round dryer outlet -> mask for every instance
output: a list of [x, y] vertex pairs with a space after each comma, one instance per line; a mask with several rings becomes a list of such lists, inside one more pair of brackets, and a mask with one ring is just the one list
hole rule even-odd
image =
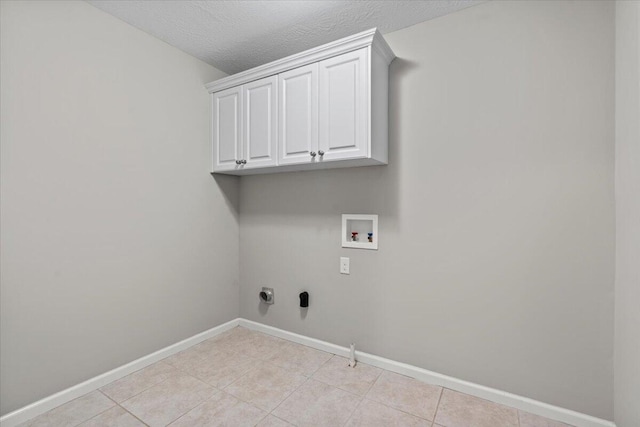
[[260, 300], [265, 303], [268, 304], [273, 304], [274, 302], [274, 292], [273, 288], [271, 288], [263, 287], [261, 292], [259, 294]]

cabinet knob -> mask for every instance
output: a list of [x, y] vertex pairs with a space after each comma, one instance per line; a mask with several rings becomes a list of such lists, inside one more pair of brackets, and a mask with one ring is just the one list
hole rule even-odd
[[320, 150], [319, 149], [318, 153], [321, 157], [322, 156], [326, 153], [324, 151]]
[[310, 152], [311, 157], [315, 157], [316, 156], [316, 152], [312, 152], [314, 151]]
[[239, 162], [244, 165], [245, 164], [248, 162], [244, 159]]

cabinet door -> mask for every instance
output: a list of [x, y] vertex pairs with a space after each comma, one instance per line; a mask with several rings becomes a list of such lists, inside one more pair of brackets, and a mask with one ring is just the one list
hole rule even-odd
[[243, 159], [247, 162], [241, 166], [245, 169], [257, 167], [273, 166], [277, 164], [277, 81], [277, 76], [272, 76], [243, 85], [244, 136], [243, 153]]
[[238, 169], [239, 165], [235, 161], [242, 159], [242, 87], [240, 86], [212, 94], [212, 112], [213, 116], [212, 125], [213, 167], [213, 171], [222, 171]]
[[365, 48], [319, 62], [319, 152], [324, 152], [320, 159], [327, 160], [335, 160], [369, 157], [368, 112], [369, 101], [367, 88], [368, 82], [368, 48]]
[[314, 162], [318, 159], [310, 155], [318, 151], [318, 64], [315, 63], [279, 74], [279, 131], [279, 164], [296, 164]]

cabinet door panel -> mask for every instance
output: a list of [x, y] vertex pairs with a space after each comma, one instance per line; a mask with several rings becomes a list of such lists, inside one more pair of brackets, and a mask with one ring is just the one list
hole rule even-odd
[[368, 52], [366, 48], [322, 61], [319, 65], [319, 149], [324, 152], [322, 160], [336, 160], [365, 157], [369, 156], [367, 122], [369, 101], [367, 88], [368, 80], [367, 56]]
[[316, 160], [309, 152], [317, 152], [318, 142], [318, 63], [305, 66], [279, 74], [279, 113], [280, 117], [279, 154], [279, 164], [295, 164], [312, 162]]
[[212, 122], [213, 154], [213, 171], [217, 171], [232, 170], [238, 168], [236, 161], [242, 158], [242, 107], [241, 86], [232, 88], [213, 94], [212, 99], [212, 108], [213, 118]]
[[262, 167], [276, 165], [277, 129], [277, 76], [272, 76], [243, 85], [244, 119], [244, 158], [247, 162], [242, 168]]

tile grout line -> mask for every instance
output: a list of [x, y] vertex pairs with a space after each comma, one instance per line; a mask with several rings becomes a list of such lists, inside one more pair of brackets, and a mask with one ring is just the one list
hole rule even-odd
[[149, 424], [146, 423], [141, 419], [134, 414], [130, 412], [130, 411], [123, 407], [119, 405], [117, 406], [119, 407], [127, 413], [129, 414], [137, 420], [139, 421], [145, 426], [149, 427]]
[[436, 421], [436, 419], [440, 404], [441, 403], [444, 392], [445, 387], [441, 387], [441, 390], [436, 407], [436, 409], [433, 416], [432, 425], [435, 425]]
[[[296, 373], [296, 374], [305, 378], [303, 382], [289, 393], [279, 402], [277, 406], [267, 413], [267, 415], [272, 415], [277, 418], [273, 413], [276, 409], [294, 393], [311, 379], [316, 372], [330, 360], [335, 354], [318, 350], [308, 346], [302, 345], [304, 344], [292, 343], [298, 345], [332, 355], [328, 359], [323, 362], [308, 376], [300, 373]], [[282, 370], [286, 370], [286, 369], [270, 361], [264, 359], [260, 359], [261, 362], [268, 364]], [[241, 377], [236, 380], [225, 387], [225, 389], [232, 384], [238, 381], [243, 377], [253, 370], [250, 370]], [[234, 395], [236, 397], [240, 400], [246, 403], [251, 404], [250, 402], [247, 402]], [[257, 332], [249, 329], [245, 328], [253, 332]]]
[[[353, 416], [360, 405], [361, 405], [365, 398], [362, 396], [357, 395], [359, 399], [359, 400], [358, 404], [354, 406], [353, 410], [350, 412], [348, 417], [343, 425], [344, 426], [348, 425], [349, 422]], [[340, 390], [339, 388], [335, 387], [336, 389]], [[345, 391], [346, 392], [347, 391], [343, 390], [341, 391]]]
[[[371, 400], [366, 397], [369, 392], [374, 386], [385, 371], [385, 369], [373, 367], [379, 370], [379, 372], [375, 379], [368, 388], [366, 392], [358, 397], [361, 399], [350, 414], [347, 420], [344, 425], [346, 426], [353, 417], [358, 409], [363, 403], [366, 400]], [[344, 358], [335, 354], [334, 354], [330, 360], [335, 357]], [[335, 387], [346, 392], [348, 390], [344, 390], [339, 387]], [[357, 367], [357, 360], [356, 362], [356, 366], [351, 369], [354, 369]], [[366, 365], [369, 366], [371, 365]]]
[[517, 411], [517, 417], [518, 427], [521, 427], [520, 416], [520, 412], [522, 411], [518, 410]]
[[[381, 368], [376, 368], [380, 370], [379, 374], [369, 387], [365, 393], [364, 392], [363, 398], [367, 396], [371, 390], [375, 385], [386, 370]], [[370, 366], [372, 365], [367, 365]]]
[[[267, 412], [264, 416], [253, 425], [254, 427], [256, 426], [266, 419], [270, 414], [268, 413]], [[239, 402], [245, 403], [247, 402], [243, 402], [241, 401]], [[265, 410], [264, 412], [266, 412]]]
[[[230, 395], [235, 397], [241, 401], [251, 405], [257, 408], [256, 406], [226, 391], [227, 388], [239, 381], [253, 371], [259, 367], [257, 367], [248, 370], [237, 378], [231, 382], [219, 389]], [[229, 331], [235, 330], [236, 328], [245, 330], [249, 331], [253, 333], [260, 333], [241, 326], [237, 326]], [[276, 366], [264, 359], [258, 359], [262, 364], [267, 363], [271, 365]], [[220, 337], [218, 336], [213, 338], [217, 339], [216, 340]], [[261, 335], [266, 335], [265, 333]]]
[[[238, 398], [238, 399], [247, 403], [250, 403], [245, 401], [239, 397], [232, 394], [226, 391], [227, 388], [236, 383], [245, 377], [250, 373], [260, 368], [256, 367], [251, 369], [244, 373], [235, 380], [220, 389], [221, 391], [225, 391], [226, 393]], [[263, 361], [263, 363], [269, 363], [264, 361]]]
[[[444, 390], [449, 390], [450, 392], [472, 397], [474, 399], [480, 400], [488, 403], [494, 405], [516, 411], [517, 419], [517, 426], [513, 427], [520, 427], [520, 413], [527, 411], [522, 411], [515, 407], [501, 403], [496, 402], [480, 397], [472, 395], [445, 387], [442, 387], [444, 392]], [[565, 424], [569, 427], [576, 427], [571, 425], [561, 422], [561, 424]], [[561, 421], [551, 420], [555, 422], [559, 422]], [[544, 417], [542, 418], [549, 419]]]
[[[318, 366], [309, 376], [309, 378], [311, 378], [327, 363], [335, 356], [337, 356], [333, 353], [325, 352], [321, 350], [317, 350], [317, 351], [321, 351], [330, 355], [330, 357]], [[312, 347], [304, 346], [310, 348]]]
[[264, 409], [259, 407], [252, 403], [244, 400], [239, 397], [228, 392], [223, 389], [219, 389], [219, 392], [222, 393], [226, 394], [238, 400], [239, 402], [244, 403], [248, 405], [261, 411], [266, 413], [265, 417], [262, 418], [258, 423], [263, 419], [270, 414], [270, 412]]
[[[84, 420], [83, 420], [73, 426], [79, 426], [84, 423], [112, 409], [115, 406], [112, 406], [108, 408]], [[96, 390], [96, 391], [106, 397], [113, 402], [112, 399], [109, 398], [98, 390]], [[75, 399], [73, 400], [76, 400], [88, 395], [89, 393], [86, 394]], [[52, 410], [60, 407], [65, 405], [61, 405], [57, 407], [52, 409]], [[49, 413], [51, 411], [47, 411], [45, 414]], [[33, 420], [39, 417], [35, 417], [31, 420]]]
[[[20, 424], [20, 426], [36, 419], [40, 417], [50, 413], [52, 411], [72, 402], [82, 398], [94, 392], [89, 392], [70, 401], [64, 404], [58, 406], [36, 417], [34, 417]], [[88, 418], [83, 420], [76, 424], [74, 424], [74, 427], [80, 426], [82, 424], [114, 408], [118, 404], [114, 402], [116, 404]], [[113, 402], [114, 401], [99, 390], [94, 390], [96, 391]]]
[[[314, 361], [315, 357], [304, 357], [306, 353], [302, 351], [292, 353], [292, 360], [299, 363], [289, 363], [289, 368], [282, 367], [268, 360], [271, 356], [266, 359], [258, 357], [246, 356], [257, 361], [257, 366], [249, 369], [234, 380], [222, 387], [218, 387], [209, 383], [192, 373], [193, 369], [189, 368], [190, 363], [182, 363], [174, 365], [165, 361], [171, 356], [167, 357], [127, 375], [123, 379], [138, 373], [155, 365], [163, 364], [172, 369], [166, 378], [125, 399], [120, 404], [102, 390], [120, 379], [110, 382], [95, 390], [101, 395], [111, 401], [114, 405], [74, 425], [79, 426], [90, 421], [115, 408], [119, 408], [125, 413], [131, 416], [145, 426], [150, 425], [121, 405], [155, 387], [161, 386], [176, 377], [183, 376], [191, 378], [205, 385], [214, 390], [214, 394], [205, 399], [172, 420], [168, 424], [173, 424], [195, 409], [200, 407], [214, 396], [224, 393], [236, 399], [237, 403], [242, 402], [265, 413], [255, 425], [259, 424], [270, 416], [287, 423], [290, 422], [274, 414], [290, 397], [312, 380], [358, 398], [352, 409], [346, 418], [345, 425], [352, 421], [359, 408], [367, 402], [373, 402], [395, 411], [426, 421], [431, 421], [431, 427], [442, 427], [436, 424], [437, 415], [440, 411], [440, 406], [443, 402], [444, 392], [446, 390], [468, 396], [516, 411], [516, 422], [513, 427], [522, 427], [521, 415], [525, 412], [514, 407], [502, 404], [486, 399], [440, 386], [440, 391], [433, 415], [432, 420], [396, 407], [392, 404], [385, 401], [379, 401], [368, 396], [376, 386], [383, 383], [382, 379], [387, 373], [396, 374], [392, 371], [374, 366], [371, 366], [378, 370], [378, 374], [362, 395], [342, 388], [338, 385], [329, 384], [315, 377], [323, 367], [328, 365], [333, 358], [344, 358], [337, 354], [298, 343], [292, 341], [292, 344], [323, 353], [330, 356], [314, 368], [315, 363], [311, 363], [311, 370], [308, 376], [296, 371], [290, 371], [291, 367], [304, 367], [308, 361]], [[227, 391], [230, 386], [237, 383], [265, 365], [300, 377], [304, 380], [283, 397], [272, 410], [266, 410]], [[240, 338], [238, 342], [233, 341], [219, 343], [225, 354], [234, 355], [244, 355], [242, 348], [255, 354], [260, 352], [260, 355], [271, 354], [268, 350], [263, 352], [259, 341], [253, 345], [251, 341]], [[223, 365], [224, 361], [219, 362], [213, 357], [209, 357], [206, 352], [195, 351], [195, 355], [199, 360], [203, 360], [226, 369]], [[230, 330], [228, 337], [235, 329], [249, 331], [250, 333], [268, 336], [270, 335], [239, 326]], [[214, 342], [218, 342], [226, 337], [218, 335], [209, 339]], [[350, 377], [346, 371], [341, 373], [343, 382]], [[420, 381], [407, 375], [396, 373], [413, 381]], [[193, 346], [175, 354], [183, 353], [192, 350]], [[287, 342], [287, 340], [275, 337], [275, 339]], [[75, 399], [76, 400], [91, 393], [87, 393]], [[272, 354], [274, 355], [278, 353], [277, 348]], [[63, 405], [46, 412], [48, 413]], [[227, 346], [233, 350], [226, 350]], [[436, 384], [425, 383], [432, 386]], [[251, 345], [250, 349], [244, 348]], [[372, 365], [362, 364], [366, 366]]]
[[[325, 353], [331, 355], [328, 359], [323, 362], [311, 372], [307, 375], [301, 372], [297, 372], [298, 374], [310, 379], [318, 370], [332, 358], [335, 354], [323, 350], [319, 350], [309, 346], [302, 344], [285, 340], [282, 340], [291, 344], [294, 348], [298, 346], [310, 349], [316, 352]], [[273, 362], [268, 360], [263, 361], [268, 362], [273, 365], [286, 370], [291, 368], [284, 367], [277, 364]], [[273, 353], [276, 354], [278, 353]]]
[[421, 416], [408, 412], [407, 411], [390, 405], [386, 403], [375, 400], [370, 398], [366, 398], [366, 400], [382, 405], [386, 407], [395, 411], [401, 412], [407, 415], [417, 418], [421, 420], [430, 421], [433, 423], [433, 420], [430, 420]]
[[[178, 376], [175, 374], [173, 374], [161, 381], [153, 385], [148, 387], [141, 391], [123, 400], [119, 403], [112, 399], [101, 390], [102, 387], [97, 390], [104, 394], [112, 400], [119, 406], [122, 406], [122, 403], [124, 403], [136, 397], [152, 388], [160, 385], [163, 384], [173, 377]], [[175, 369], [179, 371], [178, 374], [179, 374], [188, 375], [174, 367]], [[122, 377], [125, 378], [127, 377]]]
[[[310, 376], [306, 377], [305, 381], [282, 400], [269, 414], [275, 417], [281, 419], [272, 413], [279, 408], [289, 397], [307, 383], [312, 380], [357, 397], [360, 401], [358, 403], [350, 413], [344, 425], [351, 419], [356, 410], [360, 405], [364, 399], [366, 395], [360, 395], [347, 390], [341, 389], [340, 387], [325, 383], [325, 382], [315, 378], [314, 377], [317, 372], [331, 360], [335, 357], [340, 357], [334, 353], [324, 352], [332, 355], [328, 359], [321, 364]], [[302, 344], [299, 344], [305, 347], [309, 347]]]
[[[288, 395], [279, 403], [277, 407], [272, 410], [269, 414], [277, 418], [282, 419], [272, 413], [277, 409], [294, 393], [310, 381], [315, 381], [322, 384], [332, 388], [333, 389], [338, 390], [358, 398], [359, 400], [358, 404], [354, 408], [349, 414], [349, 416], [346, 421], [344, 425], [350, 420], [353, 414], [357, 408], [361, 403], [364, 399], [364, 396], [359, 395], [355, 393], [344, 390], [332, 385], [324, 383], [323, 381], [318, 380], [311, 377], [307, 377], [305, 381]], [[289, 423], [294, 424], [286, 420], [283, 420]]]
[[359, 403], [357, 404], [352, 412], [344, 424], [344, 426], [348, 425], [351, 420], [355, 414], [358, 409], [362, 404], [365, 400], [365, 398], [366, 397], [362, 396]]
[[[317, 368], [308, 377], [303, 374], [299, 374], [307, 379], [297, 387], [283, 399], [281, 401], [274, 409], [269, 412], [272, 416], [274, 411], [284, 403], [293, 393], [299, 389], [310, 380], [311, 380], [314, 374], [325, 364], [336, 355], [332, 353], [324, 352], [332, 355]], [[305, 347], [312, 348], [302, 344], [294, 343]], [[321, 350], [317, 350], [317, 351], [325, 352]], [[279, 367], [272, 363], [270, 363], [273, 365]], [[280, 369], [286, 369], [280, 367]], [[284, 420], [288, 423], [289, 421]], [[269, 363], [268, 361], [264, 363]]]
[[141, 391], [119, 402], [116, 401], [105, 393], [102, 389], [110, 385], [129, 377], [129, 376], [160, 363], [163, 363], [179, 372], [178, 374], [182, 373], [187, 374], [185, 373], [174, 366], [163, 361], [167, 358], [158, 361], [148, 366], [128, 375], [117, 380], [111, 382], [97, 389], [99, 391], [111, 400], [115, 402], [118, 406], [122, 406], [121, 404], [147, 391], [148, 390], [165, 382], [176, 375], [172, 373], [168, 377], [161, 381], [145, 388]]
[[[209, 384], [194, 376], [180, 370], [174, 367], [180, 373], [171, 375], [164, 380], [122, 401], [121, 403], [124, 403], [138, 396], [152, 388], [159, 386], [163, 384], [172, 378], [180, 375], [187, 376], [197, 381], [202, 383], [216, 391], [215, 395], [221, 391], [220, 389]], [[193, 409], [203, 403], [210, 399], [213, 395], [208, 398], [203, 400], [195, 406], [179, 416], [175, 419], [171, 420], [170, 424], [174, 422]], [[145, 426], [149, 426], [144, 421], [125, 408], [124, 406], [116, 402], [116, 404], [122, 408], [144, 424]], [[115, 402], [116, 401], [107, 396], [111, 400]]]
[[[269, 414], [276, 416], [272, 413], [276, 410], [296, 391], [299, 389], [311, 379], [307, 377], [306, 378], [304, 382], [303, 382], [286, 396], [286, 397], [281, 400], [276, 407], [269, 412]], [[290, 421], [284, 420], [288, 422]]]
[[[78, 423], [76, 426], [88, 421], [116, 407], [120, 408], [124, 411], [132, 416], [146, 426], [149, 425], [125, 408], [122, 404], [136, 397], [153, 388], [161, 385], [173, 378], [181, 375], [190, 377], [206, 385], [217, 392], [213, 394], [224, 392], [244, 403], [263, 411], [267, 413], [264, 418], [270, 414], [279, 419], [269, 411], [259, 408], [253, 404], [225, 391], [227, 387], [249, 374], [253, 369], [249, 370], [233, 381], [222, 388], [211, 385], [184, 368], [183, 364], [173, 364], [165, 361], [173, 355], [159, 360], [153, 364], [137, 370], [120, 379], [110, 382], [95, 390], [110, 401], [114, 403], [114, 405]], [[175, 370], [164, 379], [147, 387], [123, 400], [119, 403], [105, 393], [102, 389], [107, 386], [146, 369], [158, 363], [162, 363]], [[297, 374], [305, 379], [304, 382], [285, 397], [278, 405], [278, 406], [310, 379], [320, 367], [329, 361], [335, 354], [322, 351], [323, 353], [327, 353], [332, 356], [326, 360], [312, 373], [308, 377], [303, 374]], [[196, 407], [200, 406], [210, 399], [205, 399], [193, 407], [170, 422], [172, 423], [181, 418]], [[246, 328], [238, 326], [229, 330], [229, 332], [237, 328], [245, 330], [253, 334], [268, 335]], [[230, 333], [224, 334], [216, 336], [201, 342], [205, 342], [209, 340], [218, 341], [226, 335], [231, 335]], [[253, 358], [262, 363], [267, 363], [281, 370], [285, 369], [263, 359], [259, 359]], [[194, 350], [199, 359], [203, 360], [207, 360], [206, 356], [196, 350]], [[194, 348], [194, 345], [175, 354], [184, 353]], [[228, 354], [241, 354], [241, 352], [234, 350], [228, 350]], [[304, 347], [317, 350], [302, 344], [297, 344]], [[221, 343], [221, 345], [226, 345], [226, 343]], [[79, 396], [76, 400], [84, 396]], [[284, 343], [288, 340], [282, 340]]]
[[207, 399], [204, 400], [198, 404], [194, 407], [188, 410], [179, 416], [168, 423], [167, 426], [169, 426], [185, 416], [186, 415], [193, 410], [203, 405], [209, 400], [213, 397], [222, 392], [220, 390], [216, 388], [217, 392], [213, 395]]
[[[227, 388], [233, 384], [239, 381], [250, 373], [260, 368], [256, 367], [256, 368], [251, 369], [229, 384], [220, 390], [234, 397], [243, 402], [263, 411], [267, 412], [267, 415], [271, 415], [276, 416], [271, 413], [278, 407], [294, 392], [298, 389], [310, 379], [302, 374], [295, 374], [305, 378], [303, 382], [284, 398], [280, 401], [276, 407], [270, 411], [261, 408], [250, 402], [245, 400], [240, 397], [226, 391]], [[263, 364], [267, 364], [281, 370], [286, 370], [268, 361], [264, 360], [260, 360]]]
[[271, 415], [272, 416], [277, 419], [282, 421], [288, 424], [292, 424], [287, 421], [270, 413], [267, 416]]
[[[363, 394], [360, 394], [344, 388], [341, 388], [344, 386], [340, 385], [335, 385], [331, 384], [320, 378], [316, 378], [314, 373], [314, 375], [311, 379], [333, 387], [345, 392], [356, 395], [362, 398], [365, 398], [368, 392], [373, 386], [380, 374], [379, 373], [376, 377], [376, 378]], [[335, 355], [335, 357], [339, 357], [341, 356]], [[376, 368], [379, 369], [381, 368]]]
[[120, 408], [124, 411], [132, 416], [139, 421], [144, 425], [148, 427], [148, 426], [149, 425], [139, 418], [134, 414], [129, 411], [125, 408], [120, 405], [120, 404], [110, 397], [100, 390], [97, 390], [100, 392], [106, 397], [110, 400], [115, 403], [115, 406]]
[[[409, 413], [405, 411], [391, 406], [368, 397], [368, 395], [372, 389], [373, 389], [385, 372], [390, 372], [385, 369], [381, 368], [380, 367], [381, 371], [378, 376], [367, 392], [363, 397], [363, 400], [367, 399], [366, 400], [380, 404], [388, 408], [402, 412], [409, 415], [416, 416], [413, 414]], [[417, 418], [421, 418], [423, 417], [419, 417]]]
[[244, 400], [239, 397], [228, 392], [223, 389], [212, 386], [210, 386], [218, 391], [214, 395], [207, 399], [206, 399], [195, 407], [181, 415], [181, 416], [171, 422], [173, 423], [185, 415], [192, 410], [201, 405], [205, 403], [213, 397], [218, 394], [223, 393], [237, 400], [241, 403], [246, 404], [265, 413], [265, 415], [258, 423], [260, 422], [271, 413], [261, 408], [250, 402]]
[[[368, 394], [385, 372], [392, 372], [385, 369], [379, 368], [383, 370], [382, 371], [378, 378], [364, 397], [368, 400], [382, 405], [386, 407], [403, 413], [417, 418], [435, 423], [435, 413], [434, 415], [434, 419], [430, 420], [421, 416], [408, 412], [405, 410], [377, 400], [367, 397]], [[437, 412], [437, 408], [439, 405], [440, 401], [444, 388], [444, 387], [432, 385], [435, 387], [440, 387], [441, 389], [440, 395], [438, 400], [438, 404], [436, 406], [436, 414]], [[413, 380], [415, 380], [414, 378], [408, 377]], [[401, 373], [397, 375], [402, 375]]]

